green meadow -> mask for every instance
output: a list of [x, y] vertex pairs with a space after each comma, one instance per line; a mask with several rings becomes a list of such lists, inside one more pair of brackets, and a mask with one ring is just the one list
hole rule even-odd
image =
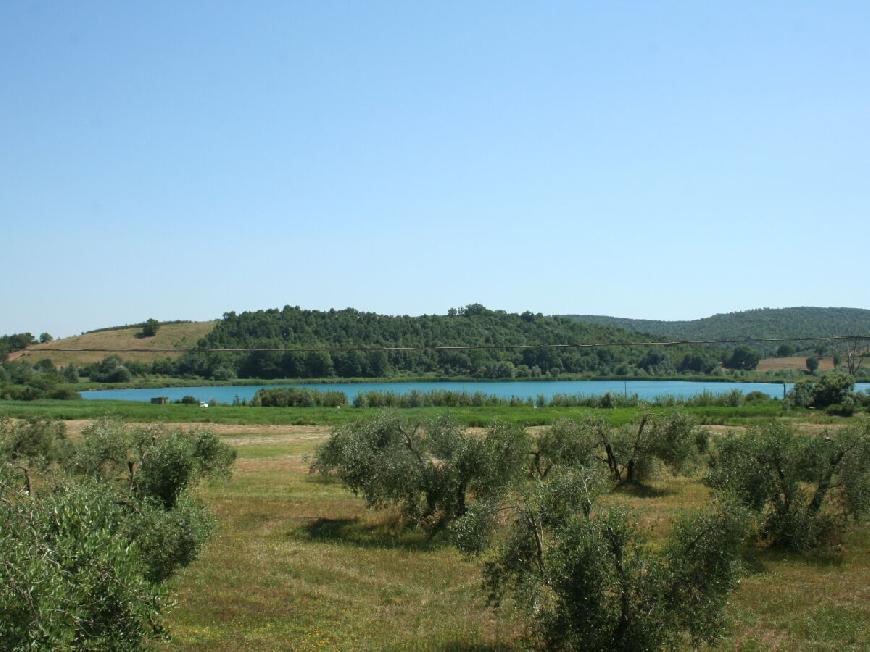
[[[166, 650], [315, 650], [319, 649], [454, 650], [524, 649], [520, 620], [508, 607], [489, 609], [480, 590], [479, 564], [463, 556], [446, 541], [399, 528], [395, 514], [367, 510], [363, 502], [337, 483], [309, 474], [309, 456], [328, 435], [328, 426], [274, 426], [258, 431], [257, 426], [219, 426], [223, 438], [240, 452], [232, 479], [205, 487], [201, 493], [218, 518], [220, 530], [195, 563], [183, 570], [171, 586], [178, 604], [168, 620], [173, 639], [161, 647]], [[718, 648], [728, 650], [864, 650], [870, 645], [870, 529], [865, 525], [852, 530], [830, 556], [810, 556], [760, 551], [753, 555], [727, 609], [730, 628]], [[651, 546], [665, 538], [675, 517], [704, 504], [710, 496], [698, 477], [661, 476], [643, 490], [615, 492], [606, 499], [628, 505]]]

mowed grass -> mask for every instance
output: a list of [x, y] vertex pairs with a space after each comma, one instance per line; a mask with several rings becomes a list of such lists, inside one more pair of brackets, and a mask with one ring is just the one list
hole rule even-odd
[[154, 336], [142, 338], [137, 336], [141, 333], [141, 327], [134, 327], [92, 332], [35, 345], [23, 351], [11, 354], [10, 359], [24, 359], [33, 362], [43, 359], [50, 359], [57, 366], [64, 366], [72, 362], [80, 365], [97, 362], [110, 355], [112, 351], [60, 352], [51, 350], [60, 348], [123, 349], [135, 349], [135, 351], [118, 353], [123, 359], [141, 362], [152, 362], [160, 359], [180, 357], [181, 353], [170, 353], [153, 351], [152, 349], [182, 348], [191, 348], [214, 328], [216, 321], [162, 324]]
[[177, 582], [178, 607], [169, 621], [173, 639], [166, 649], [201, 650], [430, 649], [473, 649], [473, 645], [503, 647], [511, 644], [518, 634], [517, 624], [486, 609], [478, 589], [477, 567], [449, 546], [428, 541], [420, 532], [403, 532], [383, 514], [367, 511], [361, 501], [334, 482], [325, 482], [308, 474], [306, 458], [317, 442], [289, 437], [279, 445], [272, 436], [262, 443], [241, 444], [234, 478], [228, 483], [206, 488], [205, 495], [220, 522], [219, 532], [199, 561], [183, 572]]
[[[480, 589], [479, 564], [462, 556], [443, 541], [429, 541], [422, 533], [399, 530], [389, 513], [368, 511], [361, 500], [337, 484], [308, 474], [308, 457], [326, 436], [325, 429], [299, 429], [285, 434], [228, 434], [227, 441], [238, 447], [239, 457], [232, 480], [203, 488], [203, 494], [219, 520], [219, 531], [198, 560], [179, 575], [173, 586], [178, 605], [168, 622], [173, 638], [162, 650], [470, 650], [523, 649], [522, 624], [514, 612], [487, 608]], [[864, 525], [844, 538], [839, 556], [819, 559], [768, 552], [755, 554], [728, 608], [730, 630], [720, 649], [747, 650], [861, 650], [870, 648], [870, 530]], [[666, 536], [675, 517], [708, 504], [709, 493], [697, 478], [660, 477], [646, 489], [613, 493], [605, 501], [626, 503], [632, 510], [642, 531], [654, 545]]]

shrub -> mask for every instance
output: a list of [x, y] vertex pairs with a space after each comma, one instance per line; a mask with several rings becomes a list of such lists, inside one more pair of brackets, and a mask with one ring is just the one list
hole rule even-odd
[[305, 388], [291, 388], [260, 389], [256, 392], [251, 402], [253, 406], [270, 407], [335, 407], [345, 405], [347, 401], [345, 393], [338, 391], [317, 391]]
[[[580, 422], [584, 440], [583, 449], [590, 447], [592, 440], [596, 442], [595, 449], [598, 457], [606, 464], [613, 482], [639, 484], [649, 478], [657, 462], [663, 464], [673, 472], [679, 472], [694, 461], [702, 450], [706, 450], [706, 433], [696, 427], [694, 420], [685, 412], [673, 412], [665, 414], [645, 414], [635, 422], [619, 428], [613, 428], [600, 419], [590, 419]], [[583, 463], [585, 459], [578, 459], [577, 462]]]
[[370, 507], [397, 506], [410, 522], [435, 530], [466, 512], [469, 493], [483, 499], [516, 478], [525, 467], [528, 457], [528, 439], [522, 429], [504, 424], [496, 424], [482, 437], [471, 435], [464, 428], [446, 417], [440, 417], [425, 423], [410, 422], [392, 413], [386, 413], [337, 428], [317, 453], [311, 471], [335, 475], [355, 493], [361, 494]]
[[128, 382], [132, 379], [132, 374], [128, 368], [124, 365], [119, 357], [114, 356], [108, 356], [95, 365], [90, 365], [87, 369], [87, 374], [90, 379], [95, 382]]
[[140, 332], [141, 337], [151, 337], [155, 336], [159, 329], [160, 323], [156, 319], [150, 318], [143, 323], [141, 333]]
[[7, 650], [64, 649], [86, 650], [103, 649], [140, 649], [144, 640], [164, 633], [159, 616], [166, 605], [162, 590], [146, 578], [146, 564], [138, 549], [123, 532], [141, 528], [133, 513], [122, 504], [121, 497], [104, 485], [88, 481], [61, 483], [52, 491], [37, 495], [24, 493], [0, 479], [0, 557], [5, 562], [0, 565], [0, 639]]
[[731, 354], [723, 362], [724, 366], [730, 369], [745, 370], [752, 370], [756, 368], [760, 360], [759, 354], [749, 348], [740, 346], [735, 348]]
[[[485, 551], [484, 586], [491, 604], [498, 605], [507, 598], [514, 602], [528, 621], [533, 642], [544, 649], [609, 650], [645, 650], [684, 645], [688, 637], [695, 647], [702, 642], [712, 643], [722, 630], [725, 601], [737, 579], [739, 550], [746, 533], [746, 520], [741, 509], [724, 503], [713, 510], [679, 520], [663, 549], [655, 551], [646, 546], [627, 512], [619, 508], [598, 508], [595, 503], [603, 481], [596, 469], [588, 467], [556, 467], [545, 481], [538, 481], [498, 501], [481, 502], [452, 526], [459, 546], [473, 555]], [[507, 521], [505, 532], [495, 530], [501, 521]]]
[[870, 505], [870, 421], [865, 421], [850, 428], [827, 433], [823, 436], [813, 437], [797, 435], [786, 425], [774, 423], [754, 428], [742, 436], [734, 435], [720, 441], [706, 481], [714, 489], [737, 500], [758, 514], [761, 520], [761, 539], [773, 546], [799, 550], [815, 548], [830, 540], [845, 526], [847, 518], [862, 518]]
[[31, 474], [48, 467], [51, 463], [64, 459], [70, 454], [71, 444], [66, 437], [63, 423], [39, 418], [31, 418], [24, 420], [14, 420], [3, 417], [0, 421], [0, 462], [4, 462], [23, 472], [23, 485], [26, 491], [31, 491]]
[[[201, 430], [131, 429], [116, 421], [100, 420], [83, 429], [81, 442], [72, 444], [63, 437], [62, 425], [44, 421], [6, 421], [0, 422], [0, 602], [0, 640], [4, 649], [48, 649], [115, 650], [142, 649], [148, 640], [165, 634], [160, 618], [167, 604], [160, 584], [194, 559], [213, 527], [209, 512], [190, 492], [196, 481], [206, 477], [227, 474], [236, 454], [212, 432]], [[22, 489], [15, 466], [32, 460], [40, 474], [36, 491]]]
[[831, 405], [844, 403], [848, 397], [852, 396], [852, 390], [854, 386], [854, 379], [850, 376], [840, 373], [833, 373], [822, 376], [819, 380], [797, 383], [789, 396], [793, 403], [801, 407], [825, 408]]

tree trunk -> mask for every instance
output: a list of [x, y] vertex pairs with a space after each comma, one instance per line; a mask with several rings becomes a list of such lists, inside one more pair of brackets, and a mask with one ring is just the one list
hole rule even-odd
[[25, 467], [18, 467], [23, 471], [25, 488], [26, 494], [30, 495], [32, 491], [31, 479], [29, 474], [29, 470]]

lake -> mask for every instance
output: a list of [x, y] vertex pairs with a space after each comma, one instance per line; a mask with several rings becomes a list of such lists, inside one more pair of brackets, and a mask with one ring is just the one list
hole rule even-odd
[[[250, 400], [258, 389], [278, 387], [300, 387], [323, 391], [340, 391], [346, 394], [350, 403], [361, 392], [377, 391], [405, 394], [415, 390], [422, 392], [446, 390], [470, 393], [479, 392], [504, 398], [535, 398], [541, 394], [548, 399], [557, 394], [596, 396], [608, 393], [636, 395], [645, 400], [668, 395], [685, 398], [706, 392], [720, 395], [736, 389], [744, 393], [759, 391], [772, 397], [783, 398], [784, 383], [699, 382], [674, 380], [655, 381], [585, 380], [581, 381], [463, 381], [401, 382], [389, 383], [379, 382], [276, 385], [249, 385], [170, 387], [150, 389], [118, 389], [81, 391], [82, 398], [98, 400], [103, 399], [147, 402], [156, 397], [165, 396], [174, 401], [186, 396], [192, 396], [201, 401], [216, 400], [221, 403], [232, 403], [235, 399]], [[870, 383], [857, 383], [856, 391], [870, 391]], [[786, 382], [784, 390], [789, 391], [793, 385]]]

